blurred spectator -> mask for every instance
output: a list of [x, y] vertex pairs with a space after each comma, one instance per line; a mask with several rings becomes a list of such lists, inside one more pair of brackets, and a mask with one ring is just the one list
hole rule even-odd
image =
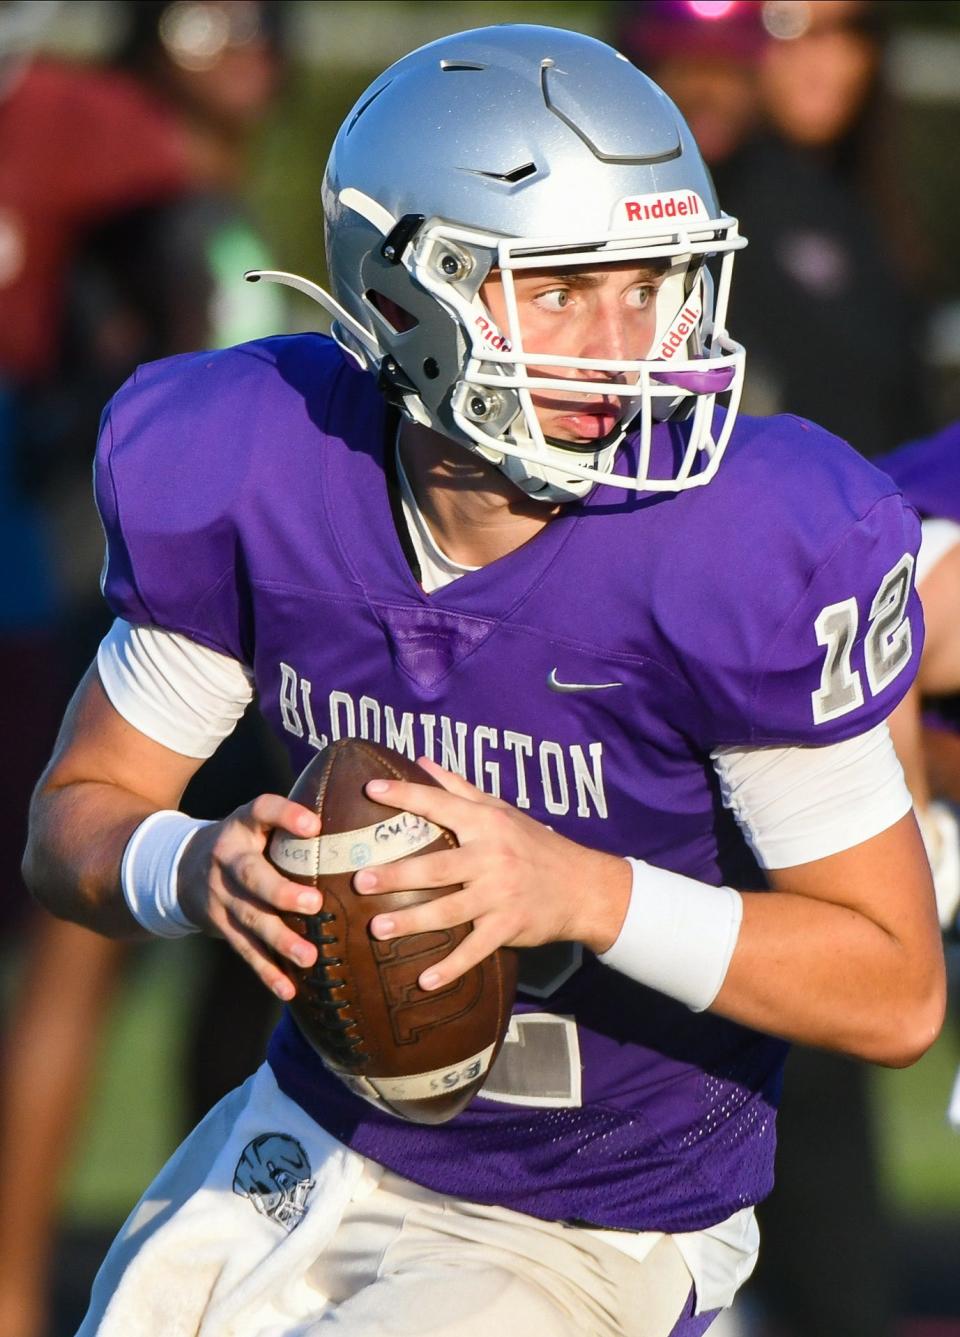
[[924, 314], [914, 289], [926, 252], [906, 213], [908, 205], [891, 147], [882, 72], [883, 11], [860, 0], [741, 0], [712, 6], [713, 19], [700, 17], [709, 7], [678, 0], [620, 6], [619, 46], [662, 83], [701, 136], [725, 209], [739, 218], [750, 245], [739, 261], [730, 325], [748, 349], [746, 411], [799, 413], [831, 429], [871, 458], [928, 426], [919, 353]]
[[38, 40], [44, 31], [35, 17], [53, 19], [57, 6], [25, 0], [0, 4], [0, 285], [5, 319], [0, 323], [0, 369], [21, 383], [47, 375], [57, 350], [65, 281], [75, 249], [87, 229], [116, 211], [176, 195], [184, 188], [188, 173], [188, 144], [179, 126], [162, 107], [129, 77], [43, 59], [30, 59], [29, 39]]
[[[0, 927], [8, 944], [28, 905], [18, 873], [29, 787], [50, 746], [67, 689], [58, 640], [59, 598], [40, 516], [20, 490], [14, 457], [28, 389], [50, 378], [58, 349], [65, 281], [86, 230], [116, 209], [171, 198], [187, 182], [187, 145], [176, 124], [149, 101], [131, 80], [32, 58], [32, 50], [57, 8], [50, 3], [0, 4], [0, 354], [0, 558], [10, 575], [0, 593], [0, 726], [15, 764], [5, 768], [0, 846]], [[41, 1008], [35, 1012], [38, 977], [28, 969], [8, 1029], [0, 1099], [0, 1176], [5, 1194], [0, 1239], [0, 1330], [8, 1337], [32, 1337], [42, 1329], [50, 1217], [61, 1156], [61, 1106], [44, 1098], [61, 1097], [70, 1111], [80, 1073], [90, 1062], [82, 1044], [61, 1023], [32, 1035], [28, 1024], [46, 1015], [66, 979], [60, 934], [37, 958], [53, 968], [40, 972]], [[109, 977], [110, 944], [96, 944], [76, 977], [76, 1002], [82, 1015]], [[44, 1165], [46, 1174], [23, 1181], [26, 1165]], [[32, 926], [37, 934], [52, 927], [38, 922]]]
[[787, 140], [799, 146], [826, 153], [837, 165], [856, 172], [868, 133], [868, 117], [876, 113], [879, 98], [880, 40], [879, 16], [865, 0], [817, 0], [816, 5], [791, 0], [764, 6], [765, 27], [775, 40], [767, 44], [762, 63], [763, 102], [772, 127]]
[[132, 80], [158, 116], [176, 125], [188, 151], [190, 190], [163, 206], [120, 207], [91, 232], [65, 293], [66, 308], [55, 374], [25, 400], [20, 454], [21, 475], [31, 495], [42, 499], [53, 539], [60, 585], [67, 599], [69, 675], [75, 681], [89, 663], [105, 626], [98, 585], [103, 539], [93, 505], [89, 479], [91, 451], [102, 406], [137, 365], [156, 358], [209, 345], [223, 346], [282, 329], [284, 314], [277, 288], [242, 283], [243, 270], [267, 264], [267, 252], [242, 203], [251, 139], [278, 89], [281, 76], [277, 7], [247, 1], [139, 0], [115, 7], [128, 20], [112, 77]]
[[[910, 288], [924, 257], [915, 233], [904, 224], [904, 193], [888, 137], [882, 81], [882, 11], [862, 0], [741, 0], [715, 4], [656, 0], [618, 7], [618, 45], [674, 97], [706, 151], [724, 209], [738, 217], [750, 244], [739, 260], [729, 328], [748, 349], [745, 409], [758, 413], [794, 412], [827, 426], [870, 457], [926, 429], [919, 354], [922, 311]], [[876, 1145], [866, 1069], [843, 1058], [797, 1049], [788, 1064], [781, 1118], [777, 1189], [760, 1213], [763, 1237], [758, 1271], [747, 1296], [759, 1296], [779, 1337], [883, 1337], [891, 1332], [895, 1305], [891, 1250], [878, 1185]], [[901, 239], [910, 231], [913, 239], [908, 268]], [[798, 1238], [796, 1221], [809, 1223]]]
[[[23, 729], [42, 734], [18, 775], [33, 779], [49, 749], [53, 722], [62, 705], [61, 684], [49, 681], [54, 664], [73, 682], [92, 657], [104, 625], [97, 583], [103, 542], [88, 477], [101, 406], [139, 362], [190, 348], [222, 344], [277, 331], [284, 321], [275, 288], [243, 284], [243, 269], [265, 264], [267, 252], [240, 204], [250, 138], [279, 85], [280, 70], [276, 8], [244, 1], [180, 3], [128, 5], [127, 41], [112, 72], [20, 57], [0, 106], [0, 282], [5, 320], [0, 323], [0, 367], [15, 384], [2, 480], [27, 486], [34, 508], [33, 536], [39, 552], [43, 516], [57, 599], [21, 598], [44, 626], [28, 711], [21, 690], [4, 694]], [[61, 1168], [69, 1152], [97, 1045], [127, 948], [38, 915], [24, 951], [22, 979], [8, 1027], [0, 1101], [0, 1332], [5, 1337], [38, 1337], [46, 1331], [51, 1240]], [[257, 1065], [273, 1018], [269, 994], [212, 943], [188, 1057], [190, 1123]], [[192, 812], [218, 817], [265, 787], [286, 788], [287, 779], [254, 716], [248, 717], [215, 769], [204, 768], [187, 795]], [[41, 565], [37, 556], [6, 601], [37, 585]], [[25, 793], [8, 839], [20, 860]], [[26, 538], [11, 525], [4, 538], [17, 543], [18, 566], [27, 554]], [[0, 647], [2, 672], [18, 669], [9, 644]], [[29, 513], [23, 493], [9, 504], [16, 516]], [[21, 883], [12, 873], [1, 895]]]
[[[57, 602], [49, 554], [37, 513], [19, 489], [13, 454], [23, 415], [25, 389], [50, 377], [58, 351], [66, 277], [85, 230], [118, 209], [168, 198], [184, 187], [188, 171], [186, 142], [175, 123], [129, 79], [31, 58], [31, 51], [58, 7], [49, 3], [8, 3], [0, 3], [0, 311], [0, 541], [5, 570], [18, 572], [0, 591], [0, 666], [4, 736], [22, 764], [5, 781], [4, 825], [0, 830], [0, 922], [6, 925], [24, 908], [19, 871], [29, 778], [49, 749], [57, 709], [64, 698], [53, 641]], [[30, 683], [32, 710], [23, 709], [23, 687]]]
[[[754, 140], [761, 117], [759, 66], [767, 39], [759, 20], [759, 6], [751, 0], [695, 6], [683, 0], [650, 0], [646, 3], [628, 0], [617, 7], [618, 25], [617, 46], [643, 69], [657, 73], [665, 90], [679, 106], [714, 175]], [[729, 213], [734, 211], [721, 194], [722, 207]]]

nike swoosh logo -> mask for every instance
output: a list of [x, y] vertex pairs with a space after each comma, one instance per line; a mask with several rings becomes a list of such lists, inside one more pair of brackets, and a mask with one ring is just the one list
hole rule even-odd
[[557, 679], [557, 671], [554, 667], [547, 676], [547, 685], [550, 690], [560, 693], [603, 690], [622, 686], [622, 682], [590, 683], [572, 683], [562, 682]]

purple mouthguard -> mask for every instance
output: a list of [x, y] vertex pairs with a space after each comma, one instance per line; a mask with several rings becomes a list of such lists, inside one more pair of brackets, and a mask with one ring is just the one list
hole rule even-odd
[[734, 378], [734, 369], [727, 367], [716, 367], [698, 371], [659, 372], [651, 374], [651, 379], [658, 383], [697, 393], [721, 393], [730, 388]]

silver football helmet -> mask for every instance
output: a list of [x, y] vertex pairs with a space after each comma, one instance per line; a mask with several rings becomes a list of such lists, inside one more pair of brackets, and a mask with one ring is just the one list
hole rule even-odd
[[[334, 316], [332, 334], [409, 416], [483, 455], [531, 496], [555, 503], [581, 496], [596, 482], [639, 490], [674, 491], [705, 483], [712, 477], [732, 429], [742, 385], [744, 351], [724, 330], [733, 256], [744, 245], [735, 220], [719, 211], [709, 173], [678, 109], [654, 83], [611, 47], [575, 32], [529, 25], [504, 25], [442, 38], [399, 60], [368, 88], [339, 129], [322, 187], [332, 297], [307, 279], [273, 272], [256, 275], [284, 281], [315, 297]], [[626, 359], [563, 356], [524, 345], [515, 281], [525, 273], [631, 263], [657, 268], [656, 329], [651, 346]], [[539, 423], [533, 395], [570, 390], [571, 381], [589, 382], [591, 393], [618, 405], [615, 429], [584, 445], [547, 438]], [[652, 475], [651, 426], [673, 416], [690, 416], [689, 444], [669, 476]], [[639, 429], [638, 465], [627, 474], [614, 474], [614, 456], [629, 425]], [[498, 325], [483, 299], [482, 284], [498, 270], [508, 317]], [[715, 437], [713, 411], [718, 394], [730, 393], [729, 412]], [[716, 277], [706, 263], [718, 256]]]
[[306, 1211], [308, 1196], [315, 1185], [309, 1160], [301, 1144], [289, 1134], [270, 1132], [259, 1135], [246, 1145], [236, 1167], [232, 1191], [251, 1201], [258, 1212], [275, 1221], [289, 1233], [299, 1224]]

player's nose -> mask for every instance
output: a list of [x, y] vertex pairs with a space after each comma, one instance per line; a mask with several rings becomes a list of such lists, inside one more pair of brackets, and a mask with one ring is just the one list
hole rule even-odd
[[632, 313], [615, 297], [598, 294], [581, 351], [581, 356], [604, 361], [620, 361], [642, 356], [643, 350], [637, 350], [636, 313]]

